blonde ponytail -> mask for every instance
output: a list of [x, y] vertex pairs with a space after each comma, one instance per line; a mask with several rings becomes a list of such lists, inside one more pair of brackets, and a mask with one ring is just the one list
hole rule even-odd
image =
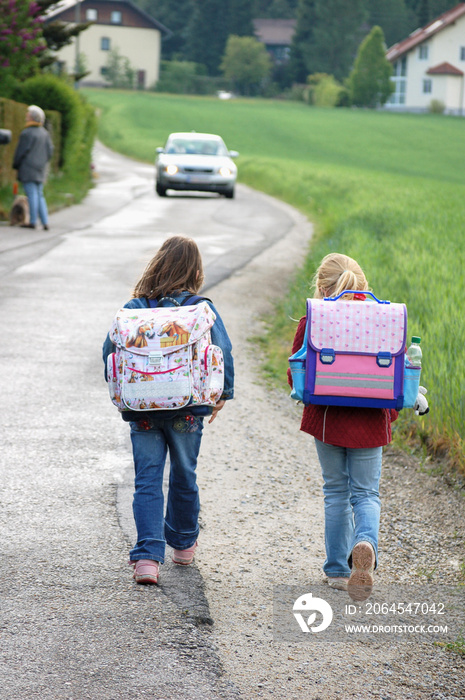
[[[315, 298], [322, 298], [325, 296], [336, 296], [347, 289], [361, 291], [369, 289], [366, 277], [358, 263], [353, 259], [343, 254], [335, 253], [331, 253], [323, 259], [315, 275], [313, 282], [315, 289]], [[347, 300], [352, 299], [354, 295], [345, 295], [343, 299]]]

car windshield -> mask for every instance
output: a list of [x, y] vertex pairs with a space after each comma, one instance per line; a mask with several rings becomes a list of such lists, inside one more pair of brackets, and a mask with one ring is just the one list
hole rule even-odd
[[198, 139], [194, 138], [190, 139], [182, 138], [175, 138], [168, 141], [166, 145], [165, 152], [169, 154], [189, 154], [202, 155], [223, 156], [227, 156], [228, 152], [223, 142], [218, 140], [204, 139]]

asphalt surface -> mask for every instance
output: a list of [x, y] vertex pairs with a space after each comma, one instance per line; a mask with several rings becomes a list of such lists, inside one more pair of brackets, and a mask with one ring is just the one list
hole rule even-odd
[[209, 633], [213, 622], [198, 569], [165, 565], [161, 587], [140, 587], [132, 581], [126, 558], [134, 535], [130, 506], [132, 479], [128, 431], [108, 399], [100, 353], [101, 345], [116, 310], [129, 298], [132, 285], [158, 246], [169, 234], [182, 233], [197, 239], [206, 267], [206, 290], [232, 274], [287, 233], [294, 224], [286, 212], [269, 198], [239, 185], [235, 201], [209, 195], [177, 195], [164, 199], [155, 196], [152, 167], [128, 160], [96, 146], [96, 185], [83, 204], [64, 209], [52, 216], [49, 233], [0, 226], [0, 290], [3, 404], [0, 499], [1, 563], [0, 593], [1, 597], [0, 641], [2, 654], [0, 698], [116, 699], [137, 697], [164, 700], [175, 698], [211, 700], [240, 697], [238, 691], [224, 674]]

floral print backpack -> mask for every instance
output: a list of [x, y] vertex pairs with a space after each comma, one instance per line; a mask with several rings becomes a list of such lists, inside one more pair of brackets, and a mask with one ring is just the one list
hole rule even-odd
[[189, 406], [214, 406], [223, 394], [224, 372], [223, 354], [221, 348], [211, 344], [210, 330], [216, 317], [213, 311], [206, 301], [195, 303], [200, 297], [188, 297], [181, 306], [157, 306], [157, 300], [148, 300], [152, 308], [120, 309], [115, 316], [109, 335], [116, 348], [115, 352], [109, 355], [107, 362], [108, 385], [111, 399], [120, 411], [140, 411], [175, 410]]

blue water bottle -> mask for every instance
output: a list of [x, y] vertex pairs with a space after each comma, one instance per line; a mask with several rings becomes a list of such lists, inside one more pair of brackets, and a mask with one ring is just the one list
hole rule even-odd
[[411, 344], [408, 349], [405, 356], [404, 381], [404, 399], [403, 408], [413, 408], [415, 404], [419, 390], [421, 372], [422, 352], [420, 345], [421, 338], [417, 336], [413, 336], [411, 340]]

